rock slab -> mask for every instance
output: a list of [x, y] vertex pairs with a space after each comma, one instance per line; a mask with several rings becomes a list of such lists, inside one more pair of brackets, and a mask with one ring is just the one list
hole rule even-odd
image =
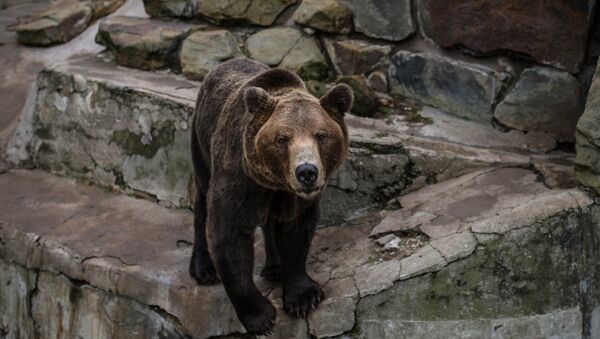
[[577, 124], [576, 137], [576, 148], [575, 171], [577, 180], [584, 186], [591, 188], [600, 194], [600, 67], [597, 66], [595, 73], [585, 106], [584, 112]]
[[547, 2], [542, 0], [526, 1], [514, 0], [499, 2], [491, 0], [474, 0], [448, 1], [425, 0], [418, 1], [420, 25], [427, 36], [443, 47], [462, 45], [479, 52], [489, 53], [501, 50], [508, 50], [524, 54], [538, 62], [565, 69], [572, 73], [577, 73], [585, 56], [588, 32], [592, 17], [591, 13], [595, 0], [563, 0]]
[[63, 43], [68, 41], [82, 32], [89, 26], [94, 17], [93, 9], [88, 2], [84, 2], [73, 0], [63, 0], [51, 4], [47, 9], [34, 15], [27, 21], [15, 27], [19, 43], [26, 45], [39, 46], [45, 46]]
[[94, 20], [107, 15], [117, 10], [126, 0], [60, 0], [50, 4], [46, 9], [31, 16], [14, 28], [17, 33], [17, 38], [20, 44], [35, 46], [46, 46], [63, 43], [67, 42], [85, 30]]
[[352, 27], [352, 11], [344, 4], [336, 0], [304, 0], [299, 7], [294, 13], [293, 18], [296, 23], [300, 25], [310, 27], [322, 31], [330, 33], [349, 33]]
[[213, 31], [201, 31], [190, 34], [183, 42], [180, 53], [180, 67], [182, 72], [188, 79], [195, 80], [203, 80], [207, 73], [222, 62], [243, 55], [239, 47], [239, 44], [235, 36], [230, 32], [226, 30], [215, 30]]
[[500, 73], [489, 67], [477, 64], [454, 60], [449, 58], [428, 53], [417, 53], [406, 51], [400, 51], [392, 57], [388, 73], [392, 92], [442, 109], [456, 115], [477, 121], [490, 122], [492, 118], [492, 107], [507, 75]]
[[509, 127], [528, 132], [541, 132], [546, 133], [562, 142], [573, 142], [575, 138], [575, 127], [579, 118], [583, 111], [583, 106], [578, 80], [568, 73], [541, 67], [535, 67], [524, 70], [514, 87], [510, 90], [506, 96], [497, 106], [494, 112], [494, 117], [501, 123]]
[[364, 34], [369, 37], [384, 39], [392, 41], [399, 41], [403, 40], [412, 34], [415, 29], [411, 11], [411, 0], [353, 0], [354, 24], [355, 30]]
[[197, 14], [202, 17], [218, 24], [223, 23], [227, 23], [244, 22], [263, 26], [267, 26], [271, 25], [283, 10], [296, 2], [296, 0], [201, 0], [197, 5]]
[[144, 6], [146, 13], [152, 17], [159, 18], [190, 18], [193, 16], [194, 2], [193, 0], [144, 0]]
[[365, 41], [349, 39], [339, 40], [325, 39], [325, 47], [335, 69], [338, 74], [343, 75], [347, 75], [364, 74], [376, 69], [385, 70], [389, 64], [389, 55], [391, 51], [391, 46], [379, 45], [369, 43]]
[[179, 45], [183, 39], [190, 31], [192, 26], [186, 24], [174, 22], [166, 22], [157, 20], [120, 16], [115, 16], [103, 20], [100, 24], [96, 38], [96, 42], [105, 46], [114, 56], [116, 61], [119, 65], [146, 70], [155, 70], [169, 67], [174, 63]]
[[278, 66], [296, 72], [305, 80], [321, 80], [328, 76], [329, 67], [324, 56], [321, 51], [316, 39], [312, 37], [304, 35], [300, 30], [289, 27], [276, 27], [257, 32], [249, 37], [247, 41], [247, 48], [250, 57], [271, 66]]

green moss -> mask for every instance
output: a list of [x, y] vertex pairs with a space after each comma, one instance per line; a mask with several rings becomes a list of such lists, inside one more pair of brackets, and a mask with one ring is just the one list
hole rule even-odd
[[124, 150], [127, 155], [139, 155], [149, 159], [153, 158], [159, 149], [173, 144], [175, 128], [173, 122], [167, 122], [164, 126], [152, 132], [153, 138], [148, 144], [142, 144], [142, 136], [131, 132], [127, 130], [114, 131], [112, 136], [111, 141], [119, 145]]
[[[569, 214], [558, 215], [529, 228], [518, 229], [488, 243], [466, 259], [454, 263], [438, 272], [400, 282], [390, 289], [378, 295], [366, 298], [360, 301], [358, 309], [359, 316], [364, 319], [395, 319], [409, 321], [425, 321], [483, 319], [494, 319], [506, 317], [516, 317], [547, 313], [555, 310], [577, 306], [579, 302], [579, 284], [582, 274], [580, 265], [582, 246], [580, 241], [581, 231], [577, 213], [573, 212]], [[552, 231], [545, 233], [539, 231], [542, 227]]]
[[297, 73], [302, 79], [306, 81], [311, 80], [316, 80], [321, 81], [326, 79], [329, 75], [329, 68], [327, 64], [323, 62], [316, 62], [304, 66], [299, 69]]

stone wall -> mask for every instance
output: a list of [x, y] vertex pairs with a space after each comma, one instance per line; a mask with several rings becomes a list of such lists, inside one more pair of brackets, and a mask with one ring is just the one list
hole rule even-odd
[[[252, 0], [238, 1], [204, 0], [197, 3], [193, 0], [164, 1], [144, 0], [149, 16], [163, 21], [116, 17], [103, 22], [97, 38], [112, 53], [119, 64], [144, 69], [170, 69], [194, 80], [202, 80], [208, 71], [220, 62], [244, 55], [272, 66], [284, 67], [298, 72], [317, 95], [328, 84], [343, 81], [355, 88], [358, 103], [352, 113], [362, 116], [371, 116], [390, 111], [389, 101], [408, 99], [431, 105], [458, 116], [494, 125], [503, 130], [512, 129], [524, 132], [545, 133], [560, 142], [573, 142], [576, 121], [583, 111], [583, 98], [591, 77], [590, 66], [596, 56], [594, 14], [595, 0], [506, 2], [499, 7], [495, 1], [462, 0], [458, 2], [369, 0]], [[181, 22], [165, 24], [166, 19]]]

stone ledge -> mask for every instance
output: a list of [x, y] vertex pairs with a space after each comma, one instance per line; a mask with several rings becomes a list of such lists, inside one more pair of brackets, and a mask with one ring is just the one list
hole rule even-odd
[[[93, 288], [90, 298], [116, 298], [129, 309], [136, 309], [142, 318], [153, 325], [164, 323], [172, 338], [176, 332], [200, 338], [243, 332], [221, 286], [199, 287], [188, 277], [187, 266], [192, 236], [192, 214], [186, 211], [162, 208], [148, 201], [117, 195], [38, 171], [16, 170], [0, 175], [0, 186], [5, 193], [0, 198], [0, 256], [3, 267], [28, 272], [48, 272], [47, 280], [54, 281], [51, 285], [63, 290]], [[383, 250], [368, 237], [379, 218], [375, 217], [357, 223], [322, 229], [316, 233], [308, 263], [309, 273], [323, 285], [329, 298], [307, 321], [291, 319], [281, 312], [280, 289], [255, 276], [255, 280], [263, 293], [267, 293], [279, 310], [276, 338], [306, 337], [310, 334], [320, 337], [349, 333], [358, 327], [367, 329], [370, 325], [361, 318], [366, 310], [354, 312], [355, 308], [391, 289], [434, 272], [455, 272], [453, 267], [470, 266], [474, 256], [495, 256], [495, 248], [510, 248], [511, 255], [518, 256], [522, 248], [511, 245], [515, 238], [527, 244], [529, 237], [535, 238], [539, 227], [559, 237], [562, 232], [579, 232], [577, 224], [563, 224], [561, 217], [549, 223], [544, 220], [511, 228], [509, 239], [503, 243], [501, 232], [495, 233], [492, 242], [488, 239], [474, 244], [469, 231], [414, 247], [405, 248], [413, 236], [400, 234], [401, 246], [391, 252]], [[570, 205], [555, 206], [549, 216], [565, 214], [573, 220], [590, 201], [575, 189], [568, 192], [576, 204], [575, 209]], [[259, 273], [264, 257], [260, 232], [256, 232], [256, 266]], [[40, 316], [45, 323], [37, 325], [51, 337], [57, 329], [47, 324], [55, 315]], [[543, 278], [533, 274], [530, 279], [539, 279]], [[0, 303], [0, 311], [8, 308]]]
[[[199, 84], [171, 74], [145, 72], [122, 68], [100, 60], [87, 58], [54, 65], [43, 71], [39, 77], [35, 109], [22, 117], [19, 127], [8, 148], [8, 158], [14, 163], [23, 162], [61, 174], [89, 180], [96, 184], [158, 201], [166, 205], [184, 207], [190, 206], [191, 165], [188, 152], [189, 127]], [[351, 138], [350, 160], [332, 181], [324, 200], [326, 206], [343, 206], [339, 213], [325, 214], [323, 220], [327, 224], [337, 223], [362, 215], [381, 206], [407, 189], [415, 190], [429, 183], [441, 181], [496, 164], [518, 164], [523, 165], [569, 161], [567, 155], [557, 152], [547, 155], [526, 156], [528, 151], [547, 152], [555, 146], [520, 132], [502, 133], [492, 128], [448, 116], [432, 108], [424, 108], [420, 114], [433, 120], [432, 124], [415, 123], [396, 116], [381, 120], [348, 116], [346, 120]]]

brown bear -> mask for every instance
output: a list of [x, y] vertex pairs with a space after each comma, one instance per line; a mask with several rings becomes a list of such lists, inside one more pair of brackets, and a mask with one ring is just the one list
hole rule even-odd
[[347, 85], [336, 85], [319, 100], [308, 93], [302, 80], [295, 73], [281, 69], [271, 69], [260, 63], [247, 59], [235, 59], [220, 65], [208, 74], [203, 83], [198, 96], [193, 125], [191, 146], [197, 192], [195, 207], [195, 236], [189, 274], [201, 285], [222, 282], [241, 322], [250, 334], [267, 334], [271, 332], [276, 316], [275, 308], [258, 290], [253, 281], [253, 236], [255, 227], [262, 226], [266, 250], [266, 262], [261, 275], [267, 279], [279, 281], [282, 285], [284, 310], [290, 315], [304, 317], [323, 300], [324, 295], [320, 287], [306, 272], [306, 259], [313, 234], [319, 218], [319, 197], [331, 175], [345, 159], [348, 148], [348, 136], [343, 117], [351, 108], [354, 94]]

